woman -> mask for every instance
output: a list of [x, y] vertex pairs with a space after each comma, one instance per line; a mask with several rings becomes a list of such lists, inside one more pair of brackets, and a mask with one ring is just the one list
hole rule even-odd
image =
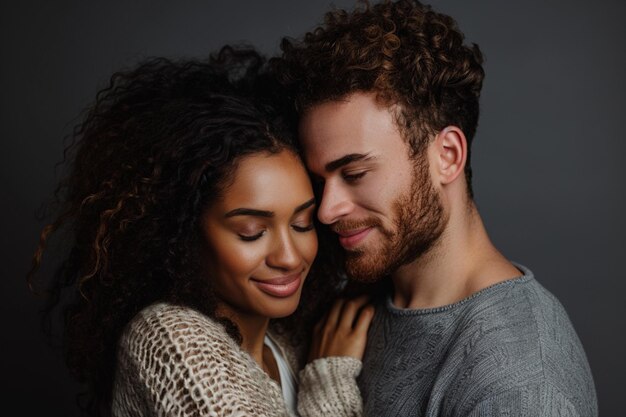
[[336, 303], [317, 330], [307, 366], [300, 375], [299, 403], [296, 407], [296, 371], [303, 366], [313, 322], [318, 321], [341, 286], [329, 260], [330, 246], [322, 245], [323, 262], [313, 263], [319, 246], [315, 229], [315, 201], [311, 185], [295, 147], [292, 124], [279, 100], [280, 92], [263, 69], [263, 59], [253, 51], [224, 48], [208, 62], [151, 59], [133, 70], [113, 75], [110, 87], [101, 92], [75, 133], [75, 143], [70, 147], [71, 171], [58, 190], [62, 209], [58, 218], [43, 230], [29, 281], [39, 266], [49, 235], [60, 230], [67, 232], [71, 248], [52, 281], [49, 310], [64, 305], [66, 358], [70, 370], [89, 387], [92, 401], [84, 406], [91, 414], [125, 416], [150, 415], [295, 415], [297, 406], [302, 415], [354, 415], [360, 413], [360, 400], [354, 378], [358, 374], [367, 331], [373, 312], [363, 299]]

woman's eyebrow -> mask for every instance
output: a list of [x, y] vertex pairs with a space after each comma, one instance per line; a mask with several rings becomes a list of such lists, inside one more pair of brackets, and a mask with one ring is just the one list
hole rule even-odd
[[[225, 214], [225, 217], [228, 218], [236, 216], [252, 216], [272, 218], [275, 215], [273, 211], [260, 210], [256, 209], [244, 208], [238, 208], [230, 211]], [[294, 214], [304, 210], [309, 207], [315, 204], [315, 199], [313, 198], [298, 206], [294, 210]]]
[[227, 218], [243, 215], [250, 216], [267, 217], [269, 218], [274, 217], [274, 212], [270, 211], [261, 210], [245, 208], [237, 208], [226, 213], [225, 216]]
[[306, 209], [307, 208], [313, 206], [315, 203], [315, 198], [313, 198], [308, 201], [300, 205], [294, 209], [294, 214], [295, 214]]

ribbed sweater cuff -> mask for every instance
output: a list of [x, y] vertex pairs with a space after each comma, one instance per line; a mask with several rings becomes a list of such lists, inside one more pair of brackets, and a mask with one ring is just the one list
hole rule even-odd
[[360, 360], [350, 357], [343, 356], [341, 357], [331, 357], [318, 359], [308, 364], [299, 374], [300, 382], [298, 397], [298, 411], [302, 417], [325, 416], [362, 416], [362, 402], [360, 393], [355, 379], [361, 372], [362, 364]]

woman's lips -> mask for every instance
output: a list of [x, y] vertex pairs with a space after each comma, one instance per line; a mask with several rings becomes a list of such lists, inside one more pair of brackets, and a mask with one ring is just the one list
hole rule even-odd
[[251, 279], [261, 291], [273, 296], [283, 298], [291, 296], [297, 292], [300, 287], [302, 273], [299, 273], [281, 277], [264, 280]]
[[368, 228], [351, 231], [345, 231], [339, 232], [339, 241], [342, 246], [346, 249], [354, 248], [356, 246], [367, 236], [372, 229], [373, 228], [369, 227]]

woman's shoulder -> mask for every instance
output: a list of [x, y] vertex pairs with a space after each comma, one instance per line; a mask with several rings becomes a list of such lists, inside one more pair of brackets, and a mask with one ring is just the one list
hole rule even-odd
[[188, 307], [161, 302], [146, 307], [136, 314], [126, 327], [120, 339], [122, 349], [134, 350], [139, 347], [146, 348], [153, 350], [161, 348], [165, 345], [178, 345], [178, 351], [185, 351], [191, 347], [206, 346], [218, 352], [222, 349], [239, 350], [238, 346], [228, 334], [223, 326], [214, 319]]
[[228, 380], [234, 387], [245, 384], [244, 379], [262, 379], [262, 370], [255, 365], [252, 358], [229, 336], [224, 326], [212, 318], [198, 311], [188, 307], [166, 303], [156, 303], [143, 309], [131, 320], [120, 339], [118, 347], [118, 366], [127, 369], [137, 369], [139, 374], [147, 378], [159, 379], [163, 375], [170, 375], [170, 378], [190, 378], [212, 387], [219, 380]]
[[215, 415], [244, 413], [241, 415], [278, 415], [284, 407], [279, 389], [269, 383], [269, 378], [227, 333], [224, 327], [215, 320], [191, 308], [165, 303], [158, 303], [144, 308], [129, 323], [119, 343], [117, 381], [115, 391], [115, 404], [119, 410], [135, 406], [140, 396], [134, 390], [141, 389], [149, 393], [142, 397], [163, 415]]

